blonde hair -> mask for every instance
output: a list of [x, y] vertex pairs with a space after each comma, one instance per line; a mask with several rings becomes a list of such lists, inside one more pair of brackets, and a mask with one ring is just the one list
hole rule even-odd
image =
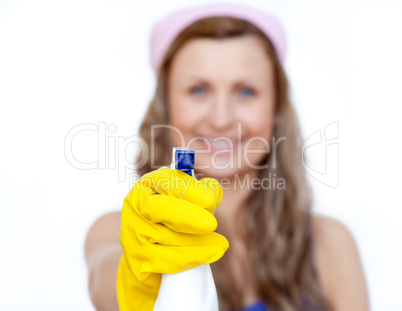
[[[158, 73], [156, 90], [140, 129], [140, 135], [150, 147], [153, 143], [152, 157], [148, 157], [145, 164], [139, 168], [139, 174], [144, 174], [159, 166], [165, 165], [170, 162], [171, 144], [167, 129], [161, 129], [151, 138], [151, 125], [168, 125], [167, 94], [167, 79], [172, 60], [179, 49], [189, 40], [197, 38], [226, 38], [235, 36], [254, 35], [260, 38], [264, 44], [267, 54], [274, 66], [276, 98], [275, 117], [273, 132], [273, 137], [286, 137], [286, 143], [278, 145], [275, 158], [269, 155], [263, 160], [268, 167], [259, 171], [259, 179], [275, 174], [285, 180], [287, 190], [254, 190], [239, 214], [237, 220], [242, 223], [245, 230], [242, 238], [247, 248], [250, 260], [248, 269], [251, 273], [252, 285], [261, 299], [272, 309], [284, 311], [306, 310], [310, 307], [317, 307], [323, 310], [333, 310], [323, 295], [318, 279], [312, 256], [311, 230], [312, 222], [311, 208], [312, 202], [310, 189], [306, 179], [301, 159], [301, 137], [298, 121], [289, 99], [287, 79], [282, 66], [269, 39], [254, 25], [241, 19], [226, 17], [209, 17], [197, 21], [185, 29], [175, 40], [166, 53]], [[211, 265], [214, 275], [220, 302], [220, 310], [237, 310], [242, 308], [242, 290], [237, 287], [225, 256], [221, 260]]]

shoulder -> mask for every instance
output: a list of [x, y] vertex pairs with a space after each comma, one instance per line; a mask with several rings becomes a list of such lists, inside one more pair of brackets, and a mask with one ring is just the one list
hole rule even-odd
[[119, 223], [120, 225], [121, 215], [121, 211], [113, 211], [115, 212], [110, 212], [102, 215], [97, 218], [92, 225], [92, 227], [100, 226], [109, 225], [112, 223], [117, 224], [115, 223]]
[[115, 245], [120, 243], [118, 235], [120, 229], [121, 215], [121, 211], [115, 211], [117, 212], [112, 212], [102, 215], [95, 220], [89, 229], [86, 237], [85, 244], [85, 255], [87, 263], [93, 255], [94, 253], [108, 245]]
[[368, 300], [364, 275], [356, 242], [350, 230], [340, 221], [330, 217], [319, 215], [313, 216], [313, 227], [316, 264], [318, 275], [324, 290], [329, 299], [335, 307], [335, 310], [353, 309], [354, 310], [368, 310]]
[[[320, 215], [313, 215], [313, 228], [314, 236], [316, 243], [323, 242], [324, 239], [327, 242], [336, 243], [336, 244], [340, 243], [354, 244], [354, 239], [349, 229], [341, 222], [331, 217]], [[330, 246], [326, 243], [323, 243], [323, 244], [319, 246]]]
[[[349, 261], [353, 258], [355, 261], [357, 256], [358, 258], [357, 246], [352, 234], [348, 228], [340, 221], [330, 217], [319, 215], [315, 215], [313, 218], [313, 234], [315, 255], [316, 259], [318, 272], [321, 272], [322, 276], [327, 276], [331, 272], [341, 268], [341, 266]], [[333, 279], [332, 282], [327, 282], [328, 286], [335, 281]]]

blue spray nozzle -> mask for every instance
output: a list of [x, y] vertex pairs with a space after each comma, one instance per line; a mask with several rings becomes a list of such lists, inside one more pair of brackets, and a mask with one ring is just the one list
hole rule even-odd
[[194, 165], [195, 161], [195, 151], [193, 150], [178, 149], [174, 148], [173, 150], [174, 168], [178, 170], [180, 170], [186, 173], [191, 176], [193, 175]]

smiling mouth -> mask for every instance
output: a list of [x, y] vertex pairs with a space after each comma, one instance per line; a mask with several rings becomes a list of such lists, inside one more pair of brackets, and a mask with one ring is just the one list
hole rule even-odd
[[201, 144], [206, 148], [204, 149], [211, 149], [212, 152], [222, 150], [228, 150], [226, 151], [236, 150], [238, 145], [242, 143], [242, 140], [232, 139], [224, 137], [217, 137], [215, 138], [205, 138], [201, 140]]

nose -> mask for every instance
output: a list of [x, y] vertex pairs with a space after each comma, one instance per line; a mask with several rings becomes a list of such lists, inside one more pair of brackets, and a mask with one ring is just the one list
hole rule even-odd
[[215, 99], [213, 103], [212, 103], [209, 120], [210, 120], [210, 124], [213, 129], [222, 131], [231, 128], [235, 122], [235, 111], [230, 99], [230, 96], [226, 94], [219, 94]]

